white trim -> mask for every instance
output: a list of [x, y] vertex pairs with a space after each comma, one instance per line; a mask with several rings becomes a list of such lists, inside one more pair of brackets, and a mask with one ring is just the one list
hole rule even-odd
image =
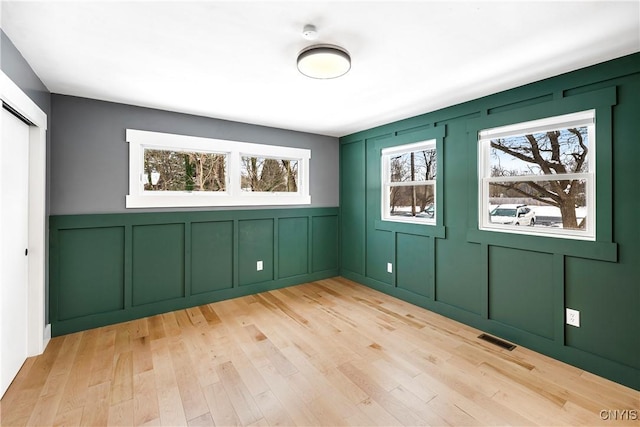
[[[595, 109], [578, 112], [482, 130], [478, 134], [478, 194], [479, 198], [478, 209], [479, 229], [484, 230], [516, 234], [523, 234], [580, 240], [595, 241], [597, 221], [596, 214], [596, 201], [595, 180], [596, 162]], [[586, 180], [587, 220], [586, 230], [575, 230], [567, 229], [530, 227], [491, 223], [489, 216], [489, 184], [494, 182], [553, 181], [559, 180]], [[588, 155], [587, 163], [590, 171], [581, 173], [526, 175], [498, 177], [488, 176], [491, 170], [490, 157], [490, 144], [493, 139], [525, 135], [531, 133], [537, 133], [566, 128], [586, 125], [588, 133]]]
[[423, 141], [384, 148], [380, 151], [382, 155], [390, 155], [410, 152], [413, 151], [418, 151], [424, 149], [432, 148], [435, 149], [436, 139], [432, 139]]
[[571, 173], [563, 174], [541, 175], [527, 175], [509, 176], [487, 177], [483, 178], [489, 183], [496, 182], [513, 182], [530, 181], [534, 182], [541, 181], [573, 180], [580, 180], [595, 179], [595, 174], [588, 172], [590, 173]]
[[51, 339], [51, 324], [49, 323], [45, 325], [43, 339], [44, 347], [45, 349]]
[[45, 200], [46, 178], [46, 143], [47, 115], [5, 74], [0, 70], [0, 99], [33, 124], [30, 128], [29, 136], [30, 140], [29, 151], [29, 203], [28, 236], [29, 253], [28, 260], [28, 275], [27, 352], [29, 356], [41, 354], [44, 350], [48, 342], [45, 335], [45, 261], [47, 253], [45, 244], [46, 222], [46, 204]]
[[595, 110], [588, 110], [580, 112], [573, 113], [513, 124], [483, 130], [479, 132], [480, 139], [494, 139], [512, 136], [519, 136], [532, 133], [540, 133], [554, 130], [560, 127], [584, 126], [595, 123]]
[[414, 181], [392, 182], [386, 182], [385, 185], [392, 187], [414, 186], [425, 185], [434, 185], [436, 184], [436, 180], [426, 180], [424, 181]]
[[[268, 145], [164, 133], [127, 129], [126, 134], [126, 141], [130, 144], [129, 153], [129, 193], [126, 197], [126, 208], [175, 207], [236, 206], [284, 205], [307, 205], [311, 203], [309, 188], [309, 169], [311, 150], [298, 148]], [[193, 151], [223, 154], [227, 156], [226, 190], [214, 192], [169, 192], [145, 191], [143, 177], [144, 149], [170, 149], [176, 151]], [[298, 189], [297, 193], [277, 192], [270, 193], [242, 191], [240, 187], [241, 159], [244, 156], [262, 157], [294, 160], [298, 161]]]

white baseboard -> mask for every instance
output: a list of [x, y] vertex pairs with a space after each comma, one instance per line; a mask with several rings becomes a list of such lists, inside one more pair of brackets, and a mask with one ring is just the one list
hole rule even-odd
[[44, 352], [48, 344], [51, 339], [51, 324], [46, 324], [44, 330], [43, 342], [42, 351]]

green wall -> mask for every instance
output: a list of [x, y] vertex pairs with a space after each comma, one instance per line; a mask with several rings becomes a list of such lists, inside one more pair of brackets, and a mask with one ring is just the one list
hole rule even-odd
[[[341, 139], [341, 275], [553, 357], [640, 390], [640, 208], [637, 173], [640, 154], [640, 53], [416, 117], [346, 136]], [[567, 113], [596, 108], [597, 126], [597, 238], [595, 242], [478, 231], [477, 132], [481, 129]], [[382, 148], [432, 138], [438, 138], [438, 182], [437, 227], [380, 222], [380, 152]], [[580, 310], [581, 328], [564, 325], [564, 307]], [[387, 273], [386, 266], [389, 262], [394, 264], [393, 273]]]
[[[338, 208], [295, 208], [287, 209], [197, 212], [145, 213], [50, 216], [50, 308], [53, 336], [173, 310], [334, 276], [338, 274]], [[256, 261], [263, 261], [263, 270], [257, 272]]]

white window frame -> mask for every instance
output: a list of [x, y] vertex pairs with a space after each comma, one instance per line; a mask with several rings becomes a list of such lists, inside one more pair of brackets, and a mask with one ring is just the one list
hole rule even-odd
[[[391, 147], [385, 148], [381, 150], [381, 171], [382, 183], [381, 188], [382, 192], [381, 197], [381, 220], [386, 221], [428, 225], [436, 225], [437, 219], [436, 209], [437, 180], [414, 181], [400, 182], [391, 182], [390, 169], [390, 158], [397, 155], [422, 150], [436, 150], [436, 167], [439, 168], [438, 162], [439, 162], [436, 144], [436, 139], [432, 139], [423, 141]], [[423, 218], [392, 216], [390, 212], [390, 191], [391, 187], [402, 186], [421, 186], [423, 185], [433, 185], [434, 195], [434, 214], [433, 218]]]
[[[518, 234], [539, 235], [552, 237], [594, 241], [596, 234], [596, 193], [595, 189], [596, 151], [595, 109], [497, 127], [483, 130], [478, 133], [479, 185], [479, 230], [484, 230]], [[489, 185], [493, 182], [550, 181], [559, 176], [571, 180], [580, 179], [586, 181], [587, 219], [587, 225], [585, 230], [578, 230], [521, 226], [491, 223], [489, 213]], [[490, 141], [493, 139], [568, 128], [579, 126], [586, 126], [588, 130], [588, 144], [587, 162], [589, 170], [587, 172], [556, 175], [530, 175], [503, 177], [491, 177], [490, 150]]]
[[[185, 207], [230, 206], [307, 205], [311, 203], [309, 188], [309, 166], [312, 150], [297, 148], [241, 142], [130, 129], [126, 129], [126, 140], [129, 144], [129, 193], [126, 197], [126, 208]], [[169, 191], [149, 191], [144, 189], [147, 178], [144, 172], [144, 149], [166, 150], [190, 152], [206, 152], [226, 155], [226, 191], [195, 191], [191, 192]], [[298, 161], [298, 192], [249, 192], [241, 190], [241, 158], [244, 156], [281, 159]]]

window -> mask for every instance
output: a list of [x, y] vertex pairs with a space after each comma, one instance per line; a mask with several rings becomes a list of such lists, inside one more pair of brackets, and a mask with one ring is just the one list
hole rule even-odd
[[588, 240], [595, 240], [595, 110], [587, 111], [484, 130], [479, 133], [480, 210], [479, 215], [481, 229], [526, 234], [538, 234]]
[[241, 187], [243, 191], [256, 192], [282, 192], [293, 193], [297, 192], [298, 160], [290, 160], [249, 156], [243, 156], [241, 167]]
[[426, 141], [382, 149], [382, 220], [408, 222], [431, 224], [436, 224], [436, 182], [437, 168], [436, 139]]
[[126, 208], [151, 207], [212, 206], [278, 205], [310, 204], [308, 168], [311, 150], [160, 133], [127, 129], [130, 158], [129, 194], [126, 199]]
[[144, 191], [178, 192], [185, 191], [189, 192], [196, 191], [226, 191], [226, 172], [227, 156], [223, 153], [212, 153], [201, 151], [187, 151], [165, 150], [149, 148], [143, 148], [144, 154], [144, 166], [143, 173], [147, 179], [143, 179]]

